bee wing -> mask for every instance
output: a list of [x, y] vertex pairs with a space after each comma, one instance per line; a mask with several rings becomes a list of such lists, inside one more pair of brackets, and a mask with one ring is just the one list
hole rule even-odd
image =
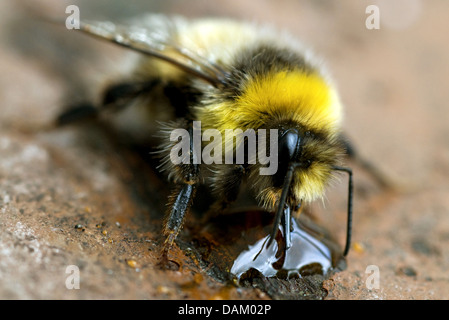
[[225, 76], [224, 70], [219, 66], [215, 64], [191, 50], [178, 46], [173, 39], [175, 39], [177, 30], [175, 22], [171, 23], [166, 19], [163, 27], [148, 23], [144, 23], [130, 26], [118, 25], [108, 21], [80, 21], [80, 30], [92, 36], [108, 41], [152, 57], [160, 59], [165, 61], [200, 79], [206, 81], [216, 87], [223, 83]]

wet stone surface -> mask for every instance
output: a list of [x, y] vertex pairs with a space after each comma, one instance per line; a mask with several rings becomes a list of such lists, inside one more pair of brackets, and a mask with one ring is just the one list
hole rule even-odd
[[267, 248], [268, 235], [272, 228], [273, 214], [255, 209], [248, 209], [244, 211], [236, 211], [208, 219], [207, 223], [197, 230], [190, 230], [194, 234], [192, 244], [187, 250], [200, 261], [208, 274], [221, 281], [232, 283], [238, 286], [248, 287], [255, 286], [274, 298], [302, 299], [306, 297], [324, 298], [326, 294], [322, 287], [322, 282], [332, 274], [345, 268], [345, 262], [341, 255], [341, 248], [329, 236], [326, 232], [318, 233], [317, 229], [307, 217], [300, 218], [300, 223], [293, 219], [292, 247], [284, 253], [284, 240], [280, 229], [276, 240]]

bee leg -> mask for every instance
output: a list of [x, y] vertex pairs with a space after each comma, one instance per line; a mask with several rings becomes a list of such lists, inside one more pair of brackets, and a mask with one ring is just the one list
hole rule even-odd
[[115, 112], [123, 109], [131, 104], [131, 102], [140, 96], [150, 93], [156, 86], [160, 84], [160, 80], [155, 78], [146, 81], [136, 82], [124, 82], [112, 85], [105, 90], [101, 106]]
[[184, 184], [173, 193], [174, 201], [172, 205], [169, 213], [166, 219], [164, 227], [164, 234], [166, 238], [164, 245], [164, 253], [167, 253], [169, 251], [173, 244], [182, 227], [184, 221], [185, 215], [190, 207], [196, 191], [196, 187], [195, 184]]
[[93, 120], [97, 119], [98, 115], [98, 109], [90, 103], [83, 102], [85, 103], [81, 103], [74, 107], [72, 107], [60, 114], [56, 119], [56, 126], [62, 126], [81, 121], [86, 121]]
[[150, 79], [150, 80], [139, 82], [126, 82], [115, 84], [107, 88], [104, 92], [100, 108], [95, 106], [91, 103], [83, 102], [69, 108], [57, 117], [56, 122], [56, 126], [61, 126], [82, 121], [94, 120], [97, 119], [101, 112], [104, 110], [115, 112], [119, 111], [130, 105], [133, 100], [144, 94], [148, 94], [156, 86], [161, 82], [157, 79]]
[[346, 152], [346, 155], [351, 159], [355, 161], [355, 163], [371, 175], [378, 184], [380, 186], [385, 189], [389, 189], [393, 186], [392, 182], [381, 173], [377, 167], [373, 165], [373, 163], [367, 160], [358, 154], [356, 150], [349, 140], [344, 136], [340, 136], [340, 140]]
[[291, 212], [290, 207], [286, 204], [284, 211], [283, 218], [282, 216], [282, 221], [283, 231], [285, 239], [285, 251], [289, 249], [291, 246]]

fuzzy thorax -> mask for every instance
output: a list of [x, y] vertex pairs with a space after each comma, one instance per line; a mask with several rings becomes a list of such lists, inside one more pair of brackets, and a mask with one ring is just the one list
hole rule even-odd
[[214, 127], [220, 130], [240, 128], [241, 130], [264, 128], [268, 122], [275, 120], [291, 120], [310, 130], [327, 130], [335, 133], [341, 122], [342, 112], [340, 102], [335, 90], [321, 75], [300, 70], [293, 71], [283, 71], [261, 75], [249, 79], [243, 88], [242, 94], [234, 99], [213, 103], [199, 111], [199, 118], [205, 122], [205, 127]]

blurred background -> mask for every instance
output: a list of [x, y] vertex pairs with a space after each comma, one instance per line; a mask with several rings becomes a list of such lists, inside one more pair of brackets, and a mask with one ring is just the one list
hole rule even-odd
[[[97, 147], [104, 142], [93, 137], [89, 149], [80, 141], [81, 131], [71, 128], [56, 132], [45, 130], [65, 105], [95, 98], [97, 85], [121, 66], [124, 50], [35, 18], [41, 16], [65, 20], [67, 5], [78, 5], [81, 19], [121, 21], [149, 12], [183, 15], [189, 17], [227, 17], [268, 24], [291, 33], [310, 46], [325, 62], [338, 86], [345, 109], [344, 129], [359, 153], [377, 167], [394, 185], [394, 191], [380, 188], [366, 172], [355, 163], [348, 162], [355, 172], [354, 245], [348, 259], [348, 269], [331, 277], [323, 286], [329, 299], [449, 299], [449, 178], [449, 125], [448, 106], [449, 44], [447, 40], [449, 2], [442, 0], [380, 0], [341, 2], [329, 0], [233, 0], [223, 1], [177, 0], [15, 1], [3, 0], [0, 5], [0, 297], [8, 299], [37, 298], [209, 298], [221, 292], [222, 286], [210, 278], [196, 284], [204, 290], [194, 293], [175, 289], [193, 269], [160, 275], [154, 271], [157, 227], [148, 216], [149, 208], [127, 194], [127, 172], [107, 147]], [[329, 229], [343, 242], [345, 229], [346, 185], [343, 180], [330, 189], [325, 200], [312, 206], [313, 215], [319, 224]], [[82, 285], [83, 290], [68, 290], [63, 286], [66, 276], [63, 269], [70, 264], [80, 265], [86, 280]], [[376, 265], [380, 273], [380, 287], [371, 289], [366, 286], [369, 265]], [[379, 29], [370, 29], [374, 12], [366, 9], [371, 5], [379, 10]], [[243, 296], [230, 292], [232, 298], [270, 298], [256, 290]], [[81, 232], [72, 227], [78, 223], [86, 228]], [[153, 277], [152, 285], [147, 284], [148, 277]]]

